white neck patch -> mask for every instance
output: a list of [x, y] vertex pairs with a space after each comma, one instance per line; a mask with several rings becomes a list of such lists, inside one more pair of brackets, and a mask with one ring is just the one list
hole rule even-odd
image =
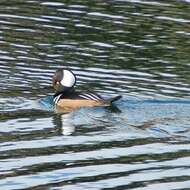
[[66, 87], [73, 87], [76, 81], [76, 79], [74, 75], [71, 71], [67, 70], [63, 70], [63, 77], [61, 81], [60, 80], [61, 85], [65, 86]]

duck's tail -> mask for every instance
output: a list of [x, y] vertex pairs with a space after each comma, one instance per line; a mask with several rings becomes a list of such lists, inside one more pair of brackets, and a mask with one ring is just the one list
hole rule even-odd
[[122, 98], [121, 94], [120, 96], [119, 94], [118, 96], [110, 98], [106, 100], [105, 99], [105, 104], [108, 105], [110, 105], [115, 102]]

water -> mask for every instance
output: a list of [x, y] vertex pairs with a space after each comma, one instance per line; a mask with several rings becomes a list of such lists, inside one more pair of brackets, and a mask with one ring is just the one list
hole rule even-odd
[[[189, 97], [190, 89], [190, 55], [189, 51], [190, 39], [190, 6], [189, 1], [147, 1], [135, 0], [89, 1], [73, 1], [59, 0], [53, 1], [16, 0], [12, 1], [2, 1], [0, 5], [0, 144], [0, 190], [25, 189], [39, 190], [44, 189], [58, 190], [62, 189], [66, 190], [101, 189], [133, 189], [137, 190], [162, 189], [189, 189], [190, 185], [190, 130], [189, 126], [190, 118], [190, 101]], [[115, 107], [107, 108], [85, 108], [69, 113], [61, 113], [57, 110], [53, 110], [48, 104], [39, 104], [39, 100], [53, 94], [51, 86], [51, 79], [55, 70], [64, 67], [70, 68], [78, 75], [77, 89], [84, 90], [90, 88], [106, 97], [111, 97], [119, 94], [124, 97], [116, 103]]]

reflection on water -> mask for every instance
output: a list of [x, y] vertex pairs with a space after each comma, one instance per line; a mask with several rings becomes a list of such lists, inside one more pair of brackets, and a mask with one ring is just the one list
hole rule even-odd
[[[0, 12], [0, 133], [0, 185], [2, 189], [89, 189], [188, 189], [190, 179], [189, 170], [190, 160], [189, 139], [190, 135], [189, 124], [190, 103], [189, 96], [190, 91], [189, 64], [190, 56], [189, 52], [190, 22], [190, 6], [189, 1], [151, 1], [131, 0], [93, 1], [68, 1], [64, 0], [48, 1], [25, 0], [1, 1]], [[69, 113], [60, 113], [48, 104], [41, 104], [40, 100], [48, 95], [52, 95], [51, 78], [55, 70], [63, 67], [70, 67], [77, 75], [77, 88], [81, 90], [92, 89], [106, 97], [121, 94], [124, 98], [116, 103], [116, 107], [108, 108], [85, 108]]]

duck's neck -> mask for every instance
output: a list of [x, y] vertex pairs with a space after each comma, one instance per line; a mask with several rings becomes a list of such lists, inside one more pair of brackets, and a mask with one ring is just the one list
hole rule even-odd
[[75, 91], [74, 87], [65, 87], [64, 89], [55, 93], [54, 96], [55, 97], [61, 94], [68, 95], [74, 92]]

